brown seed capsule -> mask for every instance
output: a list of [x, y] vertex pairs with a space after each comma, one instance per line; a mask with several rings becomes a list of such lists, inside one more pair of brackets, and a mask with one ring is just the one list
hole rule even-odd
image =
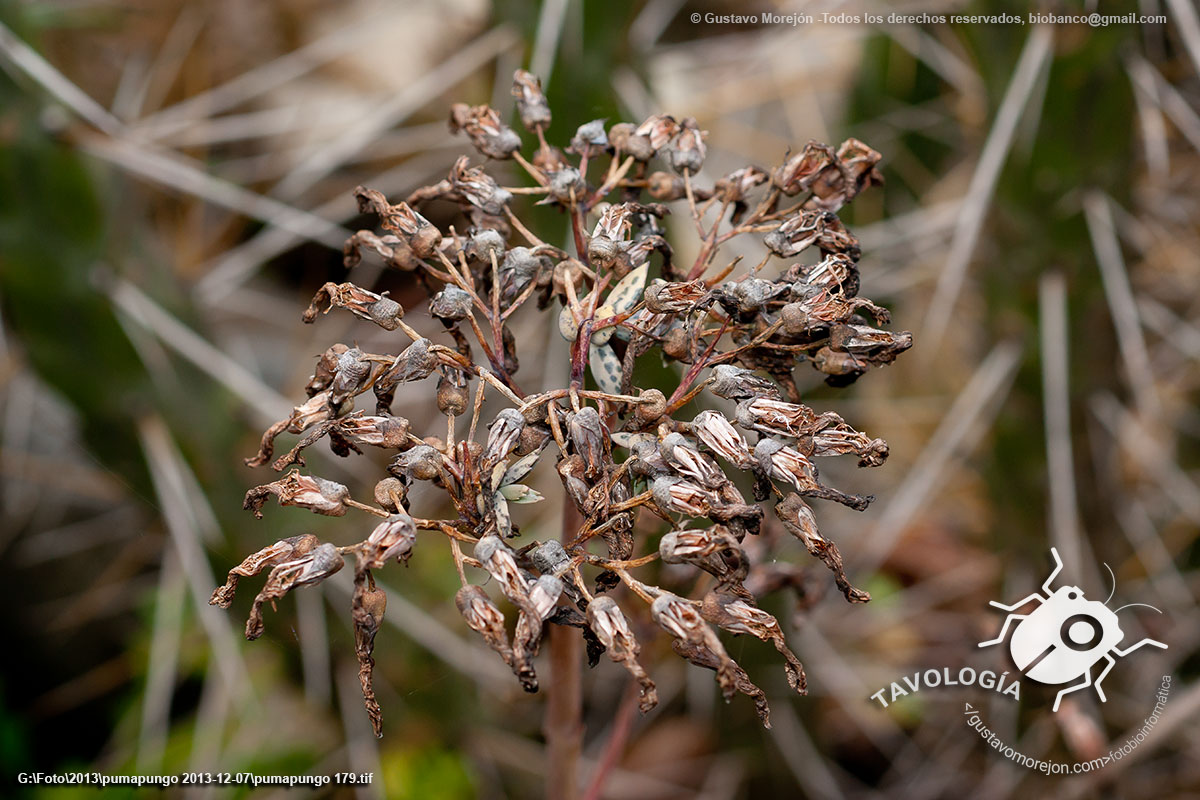
[[440, 231], [406, 203], [390, 204], [382, 193], [360, 186], [355, 189], [355, 196], [361, 213], [374, 213], [379, 216], [381, 225], [401, 238], [418, 258], [426, 258], [434, 254], [442, 239]]
[[484, 637], [485, 641], [507, 664], [511, 665], [513, 658], [512, 650], [509, 644], [503, 615], [484, 590], [480, 586], [469, 584], [460, 588], [455, 597], [456, 606], [470, 628]]
[[388, 471], [397, 477], [423, 481], [437, 479], [441, 474], [443, 464], [441, 452], [428, 444], [414, 446], [409, 450], [395, 457], [388, 466]]
[[708, 389], [714, 394], [725, 399], [738, 400], [760, 397], [778, 399], [780, 395], [777, 385], [771, 381], [760, 377], [750, 370], [725, 364], [721, 364], [713, 368]]
[[452, 194], [489, 215], [502, 216], [507, 205], [511, 200], [511, 193], [501, 188], [492, 177], [480, 167], [469, 167], [469, 159], [465, 155], [456, 161], [448, 178]]
[[681, 174], [686, 172], [694, 175], [698, 173], [702, 166], [706, 155], [706, 148], [704, 142], [707, 132], [700, 131], [697, 122], [694, 118], [688, 117], [683, 120], [676, 135], [664, 148], [667, 160], [673, 170]]
[[459, 287], [448, 285], [434, 296], [429, 305], [430, 313], [448, 326], [465, 319], [471, 314], [472, 306], [472, 299], [470, 294]]
[[210, 604], [227, 610], [232, 603], [240, 577], [252, 577], [258, 575], [265, 569], [299, 557], [312, 551], [320, 542], [313, 534], [303, 534], [281, 540], [249, 556], [228, 572], [226, 583], [214, 591], [210, 599]]
[[684, 283], [672, 283], [656, 280], [644, 292], [645, 307], [652, 312], [675, 314], [691, 312], [711, 295], [707, 284], [701, 280]]
[[345, 500], [349, 498], [349, 490], [344, 485], [315, 476], [301, 474], [296, 469], [280, 480], [253, 488], [247, 492], [244, 502], [244, 509], [252, 511], [257, 518], [262, 518], [261, 509], [269, 496], [274, 495], [281, 506], [294, 506], [305, 508], [318, 514], [330, 516], [343, 516], [346, 512]]
[[671, 202], [683, 198], [686, 194], [686, 186], [682, 177], [661, 171], [656, 171], [647, 178], [647, 192], [656, 200], [664, 202]]
[[684, 363], [691, 363], [691, 338], [683, 327], [676, 327], [669, 330], [662, 338], [661, 347], [664, 355]]
[[551, 122], [551, 112], [538, 77], [527, 71], [519, 69], [514, 74], [512, 94], [516, 99], [518, 111], [525, 129], [532, 131], [548, 128]]
[[485, 105], [471, 107], [462, 103], [452, 104], [449, 120], [451, 133], [465, 132], [479, 152], [487, 157], [500, 160], [509, 159], [521, 146], [520, 138], [512, 129], [502, 124], [498, 112]]
[[611, 597], [601, 596], [589, 603], [586, 612], [587, 624], [606, 649], [611, 659], [624, 667], [639, 684], [640, 691], [639, 708], [642, 713], [646, 713], [658, 704], [656, 687], [637, 660], [640, 650], [640, 646], [633, 634], [624, 615]]
[[396, 330], [405, 312], [402, 306], [384, 295], [374, 293], [350, 283], [337, 284], [328, 281], [315, 295], [308, 308], [303, 315], [303, 322], [314, 323], [319, 312], [319, 306], [324, 300], [329, 303], [324, 313], [335, 307], [346, 308], [359, 317], [374, 322], [386, 330]]
[[417, 533], [413, 519], [406, 513], [402, 511], [393, 514], [375, 527], [365, 542], [360, 554], [359, 569], [377, 569], [394, 560], [406, 564], [417, 539]]
[[842, 558], [836, 544], [820, 534], [811, 508], [796, 493], [789, 493], [775, 508], [776, 513], [787, 531], [801, 541], [812, 555], [825, 563], [834, 574], [836, 584], [850, 603], [865, 603], [871, 599], [869, 593], [858, 589], [851, 585], [845, 574]]
[[568, 151], [575, 154], [591, 158], [602, 154], [609, 144], [604, 127], [605, 120], [597, 119], [580, 126], [571, 140]]
[[460, 384], [460, 380], [457, 375], [443, 374], [439, 379], [436, 397], [436, 401], [439, 412], [448, 416], [460, 416], [464, 414], [469, 402], [467, 387]]
[[666, 411], [667, 405], [666, 397], [659, 389], [643, 389], [638, 397], [640, 401], [634, 408], [634, 418], [638, 425], [642, 427], [648, 426], [662, 418]]
[[264, 630], [262, 607], [266, 602], [275, 602], [294, 589], [317, 584], [339, 571], [345, 564], [335, 545], [324, 543], [298, 558], [283, 563], [273, 568], [262, 590], [254, 600], [245, 630], [246, 639], [253, 640], [259, 638]]
[[576, 453], [582, 457], [588, 477], [593, 477], [599, 474], [607, 463], [611, 461], [611, 442], [607, 428], [602, 421], [598, 412], [594, 407], [587, 406], [572, 415], [568, 424], [568, 433]]
[[408, 489], [404, 482], [395, 477], [388, 477], [376, 483], [373, 494], [374, 499], [377, 504], [386, 510], [393, 513], [404, 510], [403, 505], [397, 505], [397, 500], [402, 504], [406, 498]]
[[355, 649], [359, 667], [359, 679], [365, 707], [374, 732], [377, 738], [382, 737], [382, 714], [373, 688], [373, 672], [375, 664], [373, 657], [374, 640], [382, 623], [387, 603], [386, 593], [380, 588], [369, 586], [366, 581], [360, 580], [356, 582], [352, 605], [352, 616], [355, 639]]
[[689, 426], [690, 431], [706, 446], [715, 453], [741, 469], [751, 468], [752, 460], [748, 445], [741, 433], [722, 415], [718, 411], [703, 411], [693, 419]]
[[714, 489], [729, 481], [715, 461], [699, 451], [697, 444], [678, 433], [670, 433], [659, 442], [659, 449], [665, 461], [682, 476], [694, 480], [705, 488]]

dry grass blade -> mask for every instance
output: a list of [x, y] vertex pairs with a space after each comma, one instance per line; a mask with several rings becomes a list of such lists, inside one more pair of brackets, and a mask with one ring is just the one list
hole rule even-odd
[[134, 285], [118, 277], [107, 287], [108, 295], [116, 307], [155, 335], [168, 346], [244, 400], [265, 423], [288, 416], [292, 404], [243, 366], [215, 347], [171, 315]]
[[1049, 527], [1052, 542], [1058, 549], [1067, 564], [1084, 565], [1076, 500], [1075, 473], [1070, 430], [1069, 360], [1067, 320], [1068, 316], [1065, 278], [1059, 273], [1043, 275], [1039, 285], [1039, 328], [1042, 354], [1043, 406], [1045, 425], [1045, 441], [1050, 494]]
[[[1048, 65], [1053, 43], [1053, 27], [1039, 26], [1032, 30], [1023, 49], [1014, 74], [1002, 101], [967, 190], [943, 270], [940, 276], [926, 317], [922, 339], [928, 342], [938, 342], [944, 335], [961, 288], [1001, 171], [1012, 144], [1017, 125], [1037, 84], [1040, 74]], [[925, 348], [925, 358], [933, 358], [937, 348]]]
[[1147, 167], [1151, 175], [1156, 179], [1160, 180], [1166, 177], [1170, 168], [1169, 144], [1159, 96], [1152, 76], [1145, 75], [1146, 70], [1153, 70], [1146, 62], [1128, 58], [1125, 61], [1134, 93]]
[[1134, 81], [1145, 95], [1156, 98], [1161, 108], [1173, 122], [1179, 131], [1196, 149], [1200, 152], [1200, 118], [1180, 93], [1148, 62], [1143, 58], [1135, 55], [1130, 57], [1129, 72]]
[[505, 50], [513, 47], [517, 40], [514, 32], [506, 26], [500, 26], [466, 45], [436, 68], [410, 83], [405, 90], [377, 106], [350, 131], [335, 141], [319, 147], [306, 159], [302, 160], [290, 174], [274, 188], [272, 195], [286, 198], [298, 196], [365, 148], [381, 133], [397, 124]]
[[80, 142], [81, 150], [132, 173], [171, 189], [200, 198], [214, 204], [285, 229], [301, 237], [322, 243], [334, 248], [340, 248], [349, 232], [335, 223], [272, 198], [264, 196], [209, 174], [185, 157], [131, 140], [85, 135]]
[[262, 95], [361, 45], [362, 39], [375, 28], [368, 21], [359, 20], [228, 81], [142, 119], [137, 125], [139, 133], [152, 138], [170, 134], [191, 126], [195, 121], [207, 119]]
[[1160, 408], [1155, 388], [1157, 384], [1139, 322], [1137, 307], [1115, 229], [1108, 198], [1098, 193], [1089, 193], [1083, 201], [1088, 228], [1118, 340], [1119, 348], [1131, 390], [1137, 402], [1139, 411], [1147, 420], [1154, 419]]
[[159, 579], [159, 586], [155, 605], [140, 725], [135, 762], [139, 772], [152, 774], [160, 769], [169, 726], [171, 702], [174, 691], [186, 593], [186, 582], [177, 555], [169, 548], [164, 554]]
[[1200, 72], [1200, 19], [1195, 4], [1186, 0], [1166, 0], [1166, 4], [1175, 19], [1177, 31], [1197, 71]]
[[983, 431], [980, 423], [998, 411], [1006, 396], [1019, 364], [1020, 346], [1014, 342], [1002, 342], [994, 347], [960, 393], [901, 484], [892, 494], [890, 500], [873, 527], [870, 535], [863, 538], [866, 553], [854, 566], [865, 573], [877, 569], [903, 534], [908, 523], [928, 503], [945, 471], [957, 453], [964, 452]]
[[138, 422], [139, 437], [147, 461], [163, 518], [188, 582], [197, 615], [211, 643], [219, 674], [229, 695], [244, 703], [251, 699], [249, 672], [243, 660], [227, 616], [209, 605], [211, 587], [217, 585], [201, 544], [199, 535], [190, 524], [188, 516], [183, 509], [190, 499], [175, 495], [172, 487], [160, 477], [170, 468], [172, 444], [168, 430], [159, 417], [148, 417]]
[[541, 8], [530, 61], [530, 71], [542, 77], [544, 87], [548, 87], [551, 80], [556, 54], [559, 48], [568, 7], [568, 0], [543, 0]]
[[26, 74], [54, 97], [92, 125], [110, 135], [118, 135], [124, 126], [119, 120], [51, 65], [7, 27], [0, 23], [0, 54]]

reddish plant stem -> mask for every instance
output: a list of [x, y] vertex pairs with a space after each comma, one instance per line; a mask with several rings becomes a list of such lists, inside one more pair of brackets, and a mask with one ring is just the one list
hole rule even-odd
[[618, 709], [611, 733], [602, 757], [591, 779], [583, 800], [601, 800], [604, 786], [609, 774], [619, 761], [632, 730], [634, 718], [634, 710], [637, 704], [638, 690], [634, 682], [630, 680]]
[[[543, 733], [546, 741], [545, 760], [545, 797], [549, 800], [575, 800], [579, 792], [578, 762], [582, 747], [583, 733], [582, 710], [582, 639], [571, 629], [557, 625], [550, 625], [548, 630], [550, 663], [550, 675], [543, 726]], [[582, 518], [572, 502], [566, 498], [563, 517], [562, 539], [565, 543], [571, 540], [582, 523]]]

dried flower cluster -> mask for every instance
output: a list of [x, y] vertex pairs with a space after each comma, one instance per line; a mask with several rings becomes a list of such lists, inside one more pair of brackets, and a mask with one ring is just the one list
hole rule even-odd
[[[270, 570], [245, 629], [248, 639], [262, 635], [262, 607], [300, 586], [316, 585], [354, 558], [353, 618], [364, 700], [377, 734], [382, 723], [372, 687], [372, 646], [387, 603], [371, 572], [409, 557], [422, 530], [447, 539], [462, 582], [455, 602], [467, 624], [508, 664], [526, 691], [539, 687], [533, 662], [548, 624], [579, 627], [593, 664], [604, 653], [627, 669], [640, 687], [643, 712], [657, 704], [655, 686], [640, 662], [635, 627], [646, 627], [645, 615], [623, 611], [616, 600], [640, 599], [686, 660], [713, 670], [726, 700], [740, 692], [751, 697], [765, 726], [770, 722], [765, 695], [726, 651], [716, 629], [769, 641], [782, 655], [789, 684], [803, 695], [805, 675], [774, 617], [757, 606], [755, 593], [797, 584], [797, 568], [765, 561], [756, 540], [769, 499], [783, 527], [829, 568], [848, 601], [865, 602], [870, 596], [848, 583], [837, 546], [819, 532], [807, 498], [831, 500], [862, 511], [871, 500], [821, 484], [815, 459], [852, 453], [861, 466], [879, 466], [889, 454], [886, 443], [855, 430], [835, 413], [817, 413], [801, 403], [792, 375], [798, 361], [807, 361], [833, 385], [845, 385], [911, 346], [911, 334], [884, 331], [888, 311], [857, 295], [859, 246], [835, 213], [865, 188], [879, 182], [879, 154], [852, 138], [836, 149], [812, 142], [770, 171], [745, 166], [705, 188], [694, 182], [706, 156], [705, 134], [694, 120], [657, 115], [639, 124], [591, 122], [579, 128], [564, 151], [546, 142], [551, 115], [537, 77], [518, 70], [513, 91], [521, 122], [537, 139], [532, 158], [522, 156], [522, 140], [491, 107], [454, 105], [449, 122], [487, 159], [515, 161], [536, 185], [507, 188], [464, 155], [445, 179], [395, 204], [369, 188], [355, 190], [361, 209], [377, 216], [384, 233], [360, 230], [345, 245], [345, 265], [355, 266], [365, 248], [424, 284], [445, 344], [410, 327], [398, 302], [349, 283], [322, 286], [303, 318], [309, 323], [336, 306], [409, 339], [399, 355], [371, 353], [337, 343], [319, 358], [303, 402], [266, 432], [250, 466], [270, 465], [285, 476], [248, 491], [244, 506], [259, 516], [268, 500], [336, 517], [357, 509], [381, 518], [367, 538], [341, 548], [304, 534], [270, 545], [234, 568], [211, 602], [228, 608], [239, 579]], [[571, 348], [562, 388], [529, 395], [518, 386], [518, 349], [508, 321], [532, 299], [539, 310], [557, 309], [556, 326]], [[510, 545], [520, 532], [512, 507], [544, 499], [522, 481], [551, 455], [567, 497], [582, 521], [561, 539]], [[394, 454], [370, 504], [356, 501], [342, 484], [301, 472], [304, 450], [324, 439], [341, 457], [371, 446]], [[419, 437], [391, 407], [398, 384], [435, 378], [437, 410], [448, 418], [444, 436]], [[573, 232], [573, 254], [546, 242], [530, 231], [513, 210], [520, 195], [533, 195], [567, 215]], [[701, 599], [689, 599], [638, 579], [632, 573], [658, 560], [707, 572]], [[684, 366], [673, 393], [633, 386], [636, 366], [653, 351]], [[678, 264], [661, 224], [677, 202], [698, 234], [698, 255], [691, 264]], [[414, 517], [408, 489], [421, 480], [443, 489], [458, 518], [442, 520]], [[740, 259], [718, 266], [721, 247], [738, 235], [761, 241], [762, 262], [734, 277]], [[465, 233], [439, 229], [419, 212], [433, 198], [458, 204]], [[711, 409], [681, 420], [677, 412], [703, 390], [737, 404], [731, 417]], [[480, 571], [517, 611], [511, 631], [497, 601], [468, 575]], [[661, 526], [640, 512], [665, 520], [670, 529], [648, 554], [640, 555], [636, 533], [654, 535]], [[488, 392], [508, 404], [482, 432], [479, 419]], [[302, 437], [288, 453], [274, 459], [274, 441], [285, 432]], [[750, 502], [733, 482], [740, 473], [754, 486]], [[376, 398], [373, 411], [355, 406], [368, 391]], [[458, 438], [459, 417], [469, 418], [468, 435]]]

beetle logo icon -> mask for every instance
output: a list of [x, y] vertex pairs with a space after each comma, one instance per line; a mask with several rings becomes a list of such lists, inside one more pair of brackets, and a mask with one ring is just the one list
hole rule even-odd
[[[1146, 645], [1167, 649], [1167, 644], [1147, 638], [1123, 648], [1119, 645], [1124, 636], [1115, 613], [1130, 606], [1147, 604], [1134, 603], [1111, 610], [1106, 605], [1115, 592], [1115, 576], [1112, 591], [1104, 603], [1086, 600], [1080, 588], [1068, 585], [1055, 590], [1050, 586], [1064, 566], [1056, 549], [1050, 548], [1056, 566], [1042, 586], [1042, 593], [1035, 592], [1009, 606], [992, 600], [990, 605], [1009, 612], [997, 636], [978, 645], [984, 647], [1002, 643], [1012, 623], [1017, 623], [1009, 645], [1010, 654], [1019, 670], [1034, 681], [1049, 685], [1068, 685], [1058, 693], [1052, 710], [1057, 712], [1064, 695], [1092, 686], [1103, 703], [1107, 699], [1100, 684], [1115, 664], [1115, 656], [1123, 657]], [[1038, 605], [1026, 615], [1013, 612], [1032, 601], [1038, 601]], [[1091, 668], [1102, 661], [1106, 663], [1093, 681]]]

